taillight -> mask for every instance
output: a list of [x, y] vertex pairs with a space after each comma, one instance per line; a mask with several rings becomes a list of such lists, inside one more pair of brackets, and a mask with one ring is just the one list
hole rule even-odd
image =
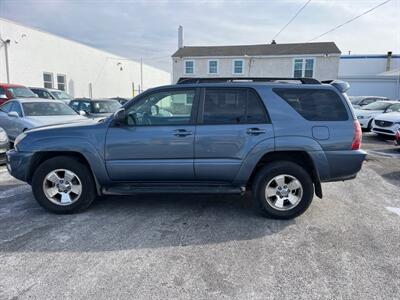
[[355, 121], [354, 124], [354, 134], [351, 148], [352, 150], [356, 150], [360, 149], [361, 145], [362, 137], [362, 133], [360, 123], [357, 121]]
[[400, 140], [400, 129], [399, 129], [396, 134], [395, 136], [397, 140]]

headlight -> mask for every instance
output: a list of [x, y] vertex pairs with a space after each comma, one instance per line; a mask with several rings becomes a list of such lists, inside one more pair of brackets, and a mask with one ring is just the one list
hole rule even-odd
[[5, 131], [1, 128], [0, 129], [0, 142], [4, 142], [8, 141], [8, 137]]
[[28, 135], [25, 133], [20, 133], [22, 134], [18, 135], [14, 142], [14, 147], [15, 147]]
[[364, 116], [357, 116], [357, 119], [363, 119], [367, 117]]

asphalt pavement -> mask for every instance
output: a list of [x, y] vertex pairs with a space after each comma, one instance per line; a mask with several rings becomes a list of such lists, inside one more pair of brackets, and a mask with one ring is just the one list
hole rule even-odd
[[[324, 199], [315, 198], [307, 212], [294, 220], [284, 221], [266, 219], [253, 213], [246, 197], [218, 196], [164, 196], [110, 197], [98, 199], [88, 211], [80, 214], [60, 216], [48, 213], [37, 205], [28, 186], [10, 177], [4, 168], [0, 168], [0, 299], [279, 299], [398, 299], [400, 294], [400, 175], [400, 150], [395, 149], [390, 141], [367, 134], [363, 145], [369, 152], [368, 159], [356, 180], [323, 184]], [[386, 156], [387, 152], [395, 156]]]

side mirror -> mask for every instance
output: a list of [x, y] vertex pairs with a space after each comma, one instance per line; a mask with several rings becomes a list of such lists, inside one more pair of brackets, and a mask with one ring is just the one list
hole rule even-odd
[[113, 118], [116, 122], [121, 123], [125, 123], [126, 119], [125, 109], [123, 108], [121, 108], [115, 112]]
[[6, 95], [7, 94], [0, 94], [0, 99], [8, 99]]
[[15, 111], [10, 111], [8, 114], [9, 117], [18, 118], [19, 118], [19, 116], [17, 112]]
[[82, 110], [80, 110], [79, 113], [79, 115], [83, 116], [87, 116], [88, 115], [86, 111]]

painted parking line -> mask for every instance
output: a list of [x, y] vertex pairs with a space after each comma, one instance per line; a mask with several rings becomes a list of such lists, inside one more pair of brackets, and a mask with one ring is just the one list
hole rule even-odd
[[380, 156], [392, 158], [400, 158], [400, 152], [398, 153], [389, 153], [381, 151], [371, 150], [366, 150], [367, 154], [374, 156]]
[[386, 207], [387, 211], [388, 209], [389, 211], [394, 213], [400, 216], [400, 208], [392, 207]]

